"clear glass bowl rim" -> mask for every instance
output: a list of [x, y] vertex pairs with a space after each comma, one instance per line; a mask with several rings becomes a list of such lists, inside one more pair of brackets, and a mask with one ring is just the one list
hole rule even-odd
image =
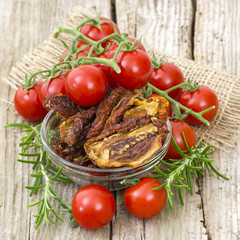
[[[91, 168], [83, 166], [78, 165], [70, 162], [64, 159], [55, 153], [48, 144], [47, 141], [46, 131], [48, 122], [51, 118], [52, 117], [56, 115], [52, 109], [45, 117], [42, 123], [40, 131], [41, 139], [44, 147], [47, 153], [50, 152], [50, 154], [60, 161], [62, 164], [67, 166], [67, 167], [75, 169], [75, 170], [92, 172], [101, 173], [120, 173], [124, 171], [135, 170], [139, 169], [149, 164], [153, 161], [154, 161], [154, 157], [148, 161], [139, 166], [135, 168], [128, 167], [108, 168]], [[167, 125], [169, 132], [164, 143], [160, 149], [159, 150], [160, 152], [162, 148], [167, 148], [171, 138], [172, 132], [171, 125], [169, 119], [167, 119]]]

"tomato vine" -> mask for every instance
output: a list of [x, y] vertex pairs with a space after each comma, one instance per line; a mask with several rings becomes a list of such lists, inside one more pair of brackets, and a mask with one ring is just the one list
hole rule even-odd
[[[54, 33], [54, 37], [58, 37], [60, 33], [66, 33], [75, 36], [69, 47], [64, 41], [60, 40], [67, 51], [62, 55], [57, 57], [62, 59], [51, 68], [39, 71], [29, 76], [25, 75], [25, 80], [22, 85], [26, 93], [37, 85], [37, 76], [42, 75], [47, 79], [47, 84], [54, 78], [59, 77], [62, 73], [70, 71], [77, 68], [82, 65], [91, 64], [102, 64], [107, 65], [117, 73], [121, 73], [121, 68], [118, 59], [125, 55], [130, 55], [134, 51], [140, 55], [147, 55], [143, 50], [139, 50], [141, 45], [141, 39], [131, 40], [126, 33], [120, 34], [114, 25], [114, 32], [98, 40], [93, 40], [78, 30], [88, 24], [101, 30], [101, 24], [108, 23], [111, 21], [103, 19], [99, 15], [95, 18], [84, 17], [86, 18], [81, 24], [74, 28], [59, 27]], [[62, 173], [62, 168], [57, 168], [52, 164], [51, 160], [44, 151], [40, 137], [40, 124], [35, 127], [25, 124], [10, 124], [5, 127], [21, 127], [23, 132], [29, 133], [21, 139], [22, 152], [18, 155], [26, 157], [35, 157], [35, 160], [26, 160], [18, 159], [21, 162], [33, 165], [32, 169], [36, 171], [32, 176], [34, 181], [32, 186], [26, 186], [30, 191], [30, 196], [37, 193], [42, 189], [43, 197], [37, 202], [29, 205], [29, 207], [39, 205], [38, 213], [35, 215], [36, 219], [35, 225], [37, 229], [43, 221], [49, 221], [56, 224], [52, 216], [61, 221], [63, 220], [59, 213], [53, 206], [52, 201], [56, 202], [63, 212], [71, 213], [69, 218], [71, 226], [77, 226], [77, 225], [72, 215], [72, 211], [68, 204], [63, 202], [53, 189], [53, 182], [71, 183], [72, 181]], [[154, 166], [156, 170], [152, 173], [154, 178], [165, 179], [162, 185], [154, 189], [155, 190], [166, 188], [170, 208], [173, 209], [172, 194], [172, 188], [177, 188], [181, 202], [183, 205], [182, 190], [184, 187], [193, 195], [192, 182], [192, 174], [196, 177], [203, 174], [205, 166], [209, 172], [211, 170], [221, 177], [229, 179], [218, 172], [212, 165], [213, 160], [207, 157], [212, 153], [211, 146], [204, 147], [204, 143], [201, 143], [199, 147], [189, 147], [183, 134], [183, 136], [187, 152], [181, 150], [172, 136], [172, 141], [181, 159], [165, 161], [161, 159], [159, 161], [166, 167], [161, 170], [158, 166]], [[203, 114], [213, 109], [215, 106], [210, 107], [200, 112], [196, 112], [180, 103], [168, 95], [170, 92], [179, 88], [193, 92], [200, 88], [198, 84], [193, 85], [189, 82], [185, 82], [170, 88], [164, 91], [159, 89], [150, 83], [146, 80], [143, 85], [132, 86], [130, 90], [144, 86], [142, 90], [146, 99], [154, 92], [165, 98], [171, 103], [177, 118], [180, 119], [186, 118], [189, 114], [196, 118], [200, 121], [209, 126], [209, 121], [204, 118]], [[162, 62], [157, 63], [155, 56], [153, 58], [153, 67], [150, 60], [148, 75], [150, 75], [153, 69], [161, 67]], [[111, 44], [116, 44], [117, 47], [112, 49], [111, 58], [102, 58], [99, 56], [111, 50]], [[88, 48], [90, 48], [87, 54], [81, 57], [77, 55]], [[130, 185], [135, 185], [140, 179], [132, 179]], [[84, 41], [85, 45], [78, 47], [79, 41]], [[130, 74], [124, 78], [129, 78], [132, 74], [130, 69]], [[138, 75], [144, 75], [140, 70]], [[122, 184], [129, 184], [126, 180]], [[31, 149], [34, 153], [27, 152]], [[132, 68], [137, 69], [134, 65]], [[121, 85], [119, 80], [117, 83]], [[139, 69], [145, 69], [140, 67]]]

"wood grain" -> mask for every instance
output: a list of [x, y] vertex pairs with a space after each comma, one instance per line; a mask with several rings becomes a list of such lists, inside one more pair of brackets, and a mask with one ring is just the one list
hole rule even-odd
[[[3, 78], [7, 77], [14, 62], [19, 61], [26, 54], [33, 51], [34, 47], [49, 37], [57, 26], [68, 16], [69, 11], [73, 11], [74, 7], [80, 5], [89, 9], [95, 14], [101, 11], [104, 16], [111, 17], [111, 2], [107, 0], [101, 1], [87, 1], [81, 0], [63, 1], [53, 0], [55, 1], [39, 0], [18, 1], [16, 0], [6, 1], [2, 0], [0, 3], [0, 14], [1, 18], [0, 30], [3, 34], [0, 37], [1, 46], [0, 50], [1, 68], [0, 73], [1, 79], [0, 98], [6, 100], [11, 101], [14, 95], [15, 90], [4, 83]], [[8, 139], [1, 142], [2, 146], [0, 150], [0, 164], [1, 168], [0, 179], [0, 210], [1, 214], [0, 225], [0, 239], [6, 240], [13, 239], [69, 239], [69, 236], [74, 239], [88, 239], [92, 239], [94, 235], [94, 239], [108, 239], [110, 234], [110, 227], [109, 225], [99, 230], [96, 235], [89, 231], [79, 228], [75, 230], [71, 230], [68, 225], [67, 221], [59, 226], [55, 226], [51, 224], [46, 224], [37, 230], [34, 229], [34, 217], [31, 216], [36, 213], [36, 208], [32, 209], [25, 207], [39, 198], [37, 197], [29, 198], [28, 193], [24, 186], [32, 184], [32, 180], [28, 177], [31, 172], [30, 168], [24, 164], [16, 162], [19, 150], [18, 145], [20, 138], [19, 131], [11, 129], [5, 130], [1, 127], [1, 139]], [[23, 121], [14, 111], [8, 111], [6, 115], [7, 103], [1, 103], [0, 108], [0, 121], [2, 126], [8, 123], [17, 122]], [[62, 195], [66, 196], [66, 201], [70, 202], [78, 187], [68, 186], [63, 186], [56, 184], [56, 191]]]
[[[194, 40], [194, 57], [195, 61], [207, 64], [223, 71], [240, 76], [240, 70], [238, 66], [240, 58], [240, 30], [239, 26], [240, 18], [240, 4], [238, 0], [222, 1], [215, 0], [211, 1], [202, 0], [197, 2], [196, 9], [196, 20]], [[202, 199], [205, 224], [209, 239], [240, 239], [240, 154], [240, 145], [239, 143], [232, 152], [226, 153], [219, 151], [214, 154], [213, 158], [216, 159], [215, 164], [219, 171], [226, 174], [231, 180], [225, 181], [213, 175], [204, 177], [199, 183]]]
[[[217, 68], [240, 76], [240, 70], [237, 65], [240, 59], [240, 30], [239, 26], [240, 18], [240, 6], [238, 0], [222, 1], [224, 0], [196, 0], [196, 14], [191, 0], [163, 0], [159, 1], [149, 0], [118, 0], [114, 1], [106, 0], [91, 0], [87, 1], [81, 0], [19, 0], [0, 0], [0, 29], [1, 33], [0, 62], [1, 66], [0, 73], [1, 80], [0, 99], [11, 101], [16, 91], [4, 83], [3, 79], [7, 77], [13, 64], [47, 38], [75, 6], [81, 5], [96, 13], [100, 12], [107, 17], [111, 17], [113, 9], [111, 7], [115, 1], [116, 18], [120, 30], [127, 32], [131, 35], [139, 37], [144, 34], [143, 43], [169, 54], [190, 59], [194, 57], [196, 61], [206, 63]], [[222, 180], [215, 175], [207, 176], [194, 184], [194, 196], [190, 196], [185, 190], [184, 194], [185, 206], [181, 206], [177, 198], [174, 199], [174, 209], [172, 213], [167, 205], [162, 213], [150, 219], [143, 220], [135, 217], [128, 213], [123, 204], [123, 190], [115, 193], [117, 209], [112, 223], [99, 230], [91, 231], [82, 228], [70, 229], [66, 221], [58, 226], [50, 224], [42, 224], [38, 230], [34, 229], [34, 215], [36, 208], [30, 209], [25, 207], [37, 200], [39, 196], [30, 198], [24, 186], [29, 185], [33, 182], [29, 177], [31, 171], [29, 167], [16, 161], [19, 150], [18, 146], [20, 135], [18, 130], [0, 128], [1, 143], [0, 154], [0, 239], [85, 239], [115, 239], [204, 239], [240, 239], [240, 168], [239, 164], [240, 144], [231, 153], [217, 152], [213, 155], [216, 167], [232, 178], [229, 182]], [[5, 111], [8, 104], [2, 101], [0, 105], [0, 121], [2, 125], [13, 122], [22, 122], [22, 120], [12, 109]], [[55, 184], [54, 189], [63, 196], [65, 201], [70, 202], [79, 186]]]
[[[193, 20], [193, 10], [191, 1], [144, 1], [116, 0], [116, 9], [117, 23], [121, 31], [128, 31], [131, 35], [139, 37], [144, 33], [144, 43], [161, 51], [177, 56], [191, 59], [192, 55], [191, 35]], [[206, 231], [203, 223], [204, 221], [201, 206], [201, 196], [195, 193], [193, 197], [185, 191], [184, 193], [185, 205], [182, 207], [177, 198], [177, 191], [175, 195], [174, 203], [175, 207], [172, 213], [167, 205], [162, 213], [153, 218], [145, 220], [137, 220], [128, 215], [128, 220], [125, 224], [121, 221], [124, 210], [126, 211], [119, 200], [116, 218], [113, 225], [113, 236], [117, 239], [125, 239], [130, 228], [135, 224], [139, 230], [135, 239], [140, 239], [141, 236], [144, 239], [185, 239], [190, 237], [192, 239], [207, 239]], [[193, 192], [198, 192], [198, 188], [196, 184]], [[195, 221], [192, 219], [198, 219]]]
[[156, 1], [152, 0], [148, 1], [142, 0], [116, 0], [116, 14], [118, 26], [122, 32], [127, 32], [133, 36], [139, 37], [143, 36], [143, 43], [154, 48], [166, 53], [187, 58], [192, 58], [191, 38], [193, 18], [192, 0], [182, 0], [178, 1], [174, 0], [164, 1]]

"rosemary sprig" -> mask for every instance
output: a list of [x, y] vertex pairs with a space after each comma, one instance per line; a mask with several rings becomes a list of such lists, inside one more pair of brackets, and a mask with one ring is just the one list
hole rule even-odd
[[159, 179], [164, 179], [163, 184], [159, 187], [152, 189], [157, 190], [164, 188], [166, 189], [168, 198], [169, 205], [171, 210], [173, 210], [173, 203], [172, 198], [173, 194], [172, 189], [177, 187], [180, 201], [184, 206], [184, 202], [182, 196], [182, 189], [187, 189], [192, 196], [193, 192], [192, 181], [193, 183], [192, 177], [204, 176], [204, 168], [206, 167], [210, 175], [211, 170], [224, 179], [229, 180], [228, 178], [217, 171], [211, 163], [215, 161], [208, 156], [214, 152], [214, 150], [212, 150], [210, 145], [204, 147], [204, 141], [198, 147], [196, 146], [189, 148], [183, 133], [182, 133], [185, 144], [187, 149], [187, 153], [181, 150], [178, 146], [174, 138], [171, 139], [174, 146], [177, 151], [182, 157], [181, 159], [169, 159], [169, 161], [163, 161], [162, 159], [158, 160], [166, 167], [161, 169], [156, 165], [154, 166], [155, 170], [152, 174], [153, 177]]
[[[168, 201], [171, 210], [173, 210], [173, 194], [172, 189], [175, 188], [178, 190], [178, 194], [181, 204], [184, 205], [182, 191], [185, 187], [193, 196], [193, 182], [192, 177], [204, 176], [204, 170], [206, 166], [209, 174], [211, 173], [211, 170], [224, 179], [229, 180], [229, 178], [221, 174], [211, 163], [215, 161], [208, 156], [214, 152], [214, 151], [210, 145], [204, 147], [205, 142], [203, 142], [198, 146], [188, 147], [184, 134], [182, 133], [185, 145], [186, 145], [187, 151], [182, 151], [178, 146], [174, 138], [172, 136], [172, 142], [177, 151], [182, 157], [181, 159], [169, 159], [169, 161], [165, 160], [159, 159], [160, 163], [162, 163], [161, 167], [154, 165], [154, 170], [151, 176], [157, 179], [161, 179], [162, 185], [158, 187], [151, 190], [159, 190], [165, 188], [167, 192]], [[141, 180], [137, 177], [130, 179], [125, 179], [120, 183], [128, 186], [132, 186], [137, 184]]]
[[[36, 217], [35, 228], [39, 227], [43, 220], [46, 222], [49, 221], [54, 224], [57, 224], [53, 217], [60, 220], [60, 221], [64, 221], [57, 211], [53, 206], [53, 202], [55, 205], [56, 203], [60, 206], [67, 212], [71, 214], [69, 218], [70, 226], [76, 226], [75, 221], [71, 213], [71, 209], [61, 199], [56, 193], [53, 188], [53, 182], [72, 183], [72, 180], [65, 176], [62, 172], [62, 168], [56, 168], [52, 163], [50, 159], [43, 148], [42, 142], [40, 137], [40, 133], [41, 123], [34, 127], [26, 124], [18, 123], [15, 123], [4, 126], [7, 127], [18, 127], [23, 128], [20, 132], [26, 132], [29, 134], [21, 138], [20, 146], [22, 147], [22, 152], [18, 154], [21, 156], [34, 158], [33, 160], [25, 159], [18, 159], [18, 161], [23, 163], [32, 164], [32, 168], [35, 172], [30, 175], [34, 178], [33, 186], [26, 186], [30, 191], [29, 195], [37, 194], [42, 189], [42, 198], [38, 201], [28, 206], [28, 207], [39, 206], [38, 213], [33, 217]], [[34, 152], [29, 152], [29, 150], [34, 150]], [[51, 135], [53, 134], [51, 131]]]

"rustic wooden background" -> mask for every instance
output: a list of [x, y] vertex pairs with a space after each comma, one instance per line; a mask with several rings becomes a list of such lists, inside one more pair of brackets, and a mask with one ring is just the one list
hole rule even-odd
[[[207, 64], [223, 71], [240, 76], [239, 64], [240, 60], [240, 0], [157, 0], [114, 0], [50, 0], [0, 0], [0, 77], [1, 81], [0, 96], [1, 101], [0, 108], [1, 137], [0, 160], [0, 239], [6, 240], [11, 239], [102, 239], [138, 239], [184, 239], [219, 240], [240, 239], [240, 142], [228, 153], [217, 151], [213, 156], [215, 163], [219, 170], [230, 177], [231, 181], [225, 181], [213, 175], [196, 181], [194, 197], [184, 193], [185, 207], [181, 206], [176, 198], [174, 202], [175, 207], [172, 213], [167, 205], [162, 213], [150, 219], [144, 220], [133, 217], [125, 210], [122, 199], [124, 191], [119, 191], [115, 193], [117, 208], [112, 222], [103, 228], [95, 231], [89, 231], [82, 228], [70, 229], [66, 221], [57, 226], [50, 224], [42, 225], [38, 230], [34, 230], [34, 219], [32, 215], [37, 212], [35, 208], [29, 210], [26, 206], [36, 200], [33, 196], [31, 200], [25, 187], [32, 180], [28, 178], [30, 170], [27, 166], [16, 161], [19, 149], [18, 145], [20, 137], [19, 132], [12, 129], [5, 130], [3, 126], [8, 123], [21, 122], [21, 118], [12, 111], [5, 111], [8, 104], [4, 102], [13, 98], [15, 90], [9, 87], [3, 80], [8, 77], [11, 68], [15, 62], [21, 60], [26, 53], [30, 52], [40, 43], [44, 41], [63, 20], [75, 6], [81, 5], [96, 13], [101, 12], [103, 16], [110, 17], [116, 20], [120, 30], [139, 37], [144, 34], [144, 43], [169, 54], [190, 59]], [[56, 191], [63, 195], [66, 201], [71, 201], [77, 186], [64, 186], [57, 184]]]

